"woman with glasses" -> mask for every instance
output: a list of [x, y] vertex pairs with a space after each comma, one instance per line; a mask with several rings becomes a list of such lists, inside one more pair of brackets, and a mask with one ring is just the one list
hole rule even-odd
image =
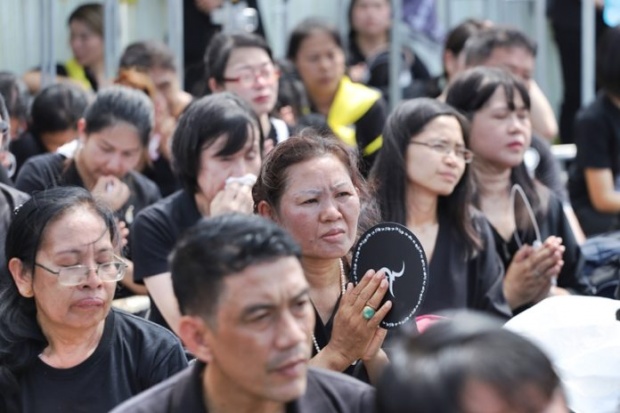
[[267, 151], [275, 145], [289, 137], [289, 131], [285, 121], [270, 116], [274, 109], [278, 95], [278, 81], [279, 73], [274, 63], [271, 50], [264, 39], [258, 35], [247, 33], [228, 34], [220, 33], [213, 38], [206, 53], [206, 69], [208, 80], [208, 85], [211, 91], [216, 92], [228, 91], [237, 95], [250, 105], [259, 120], [262, 145]]
[[[539, 182], [531, 179], [524, 163], [524, 154], [531, 141], [530, 104], [529, 95], [525, 84], [503, 69], [479, 67], [464, 72], [457, 77], [448, 90], [446, 102], [465, 114], [471, 123], [470, 136], [470, 148], [476, 154], [471, 168], [477, 185], [473, 200], [475, 206], [480, 209], [490, 223], [497, 251], [506, 269], [503, 290], [510, 307], [516, 311], [536, 303], [550, 295], [591, 292], [588, 282], [581, 275], [582, 264], [581, 251], [564, 213], [561, 201]], [[520, 185], [531, 208], [531, 214], [522, 202], [514, 202], [511, 198], [512, 187], [516, 184]], [[540, 233], [540, 242], [535, 242], [538, 238], [530, 215], [534, 217]]]
[[37, 193], [16, 210], [7, 234], [6, 250], [7, 266], [2, 269], [5, 280], [0, 293], [0, 412], [62, 412], [75, 411], [106, 412], [123, 401], [183, 369], [187, 363], [182, 347], [176, 337], [164, 329], [131, 315], [111, 308], [111, 303], [117, 283], [125, 275], [126, 265], [120, 257], [120, 234], [113, 215], [106, 207], [96, 201], [87, 190], [75, 187], [60, 187]]
[[337, 137], [349, 146], [358, 148], [362, 161], [361, 170], [363, 174], [367, 173], [382, 145], [381, 133], [386, 119], [386, 106], [380, 92], [361, 84], [352, 82], [345, 74], [345, 54], [338, 30], [320, 19], [310, 18], [303, 21], [293, 29], [288, 46], [287, 57], [294, 65], [306, 89], [313, 113], [318, 115]]
[[503, 269], [497, 256], [490, 228], [482, 216], [469, 207], [472, 194], [472, 184], [468, 165], [473, 159], [473, 154], [468, 148], [469, 142], [467, 121], [454, 108], [433, 99], [421, 98], [402, 102], [388, 118], [384, 132], [384, 145], [371, 172], [382, 214], [382, 219], [407, 226], [420, 240], [429, 264], [429, 282], [426, 296], [419, 314], [432, 314], [446, 309], [469, 308], [483, 310], [505, 318], [511, 315], [502, 292]]

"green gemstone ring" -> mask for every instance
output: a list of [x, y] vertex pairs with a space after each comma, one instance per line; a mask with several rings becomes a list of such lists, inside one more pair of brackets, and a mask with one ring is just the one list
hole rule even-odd
[[375, 309], [368, 305], [366, 305], [363, 309], [362, 314], [363, 318], [367, 320], [369, 320], [375, 315], [376, 311]]

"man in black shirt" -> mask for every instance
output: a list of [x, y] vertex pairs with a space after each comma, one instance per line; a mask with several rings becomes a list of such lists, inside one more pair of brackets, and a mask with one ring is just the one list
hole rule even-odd
[[315, 320], [307, 283], [299, 259], [301, 250], [291, 237], [276, 224], [263, 218], [235, 213], [201, 221], [181, 238], [171, 256], [172, 283], [182, 314], [177, 328], [187, 348], [199, 360], [194, 366], [120, 406], [114, 413], [143, 412], [216, 412], [220, 413], [247, 412], [374, 412], [374, 390], [368, 385], [339, 373], [308, 368], [311, 352], [311, 338]]

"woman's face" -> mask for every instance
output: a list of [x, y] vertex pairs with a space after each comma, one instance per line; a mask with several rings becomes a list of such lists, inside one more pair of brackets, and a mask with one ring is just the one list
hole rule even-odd
[[373, 36], [385, 35], [391, 27], [391, 8], [389, 0], [357, 0], [351, 10], [351, 24], [356, 33]]
[[[116, 282], [104, 282], [91, 270], [87, 278], [82, 284], [70, 287], [59, 284], [58, 275], [53, 274], [35, 265], [34, 274], [31, 278], [31, 290], [36, 304], [38, 321], [45, 332], [51, 329], [81, 329], [95, 326], [107, 316], [115, 292]], [[64, 267], [79, 265], [95, 268], [98, 264], [116, 261], [109, 231], [101, 217], [86, 206], [79, 206], [61, 215], [59, 219], [49, 224], [43, 233], [41, 243], [36, 256], [36, 263], [56, 271]]]
[[486, 104], [474, 114], [471, 125], [471, 148], [476, 156], [474, 160], [496, 165], [503, 168], [511, 168], [520, 164], [523, 160], [523, 156], [531, 141], [531, 127], [529, 111], [518, 91], [514, 90], [514, 110], [510, 109], [505, 91], [502, 87], [498, 87]]
[[304, 257], [321, 258], [340, 258], [347, 254], [356, 239], [357, 227], [360, 211], [360, 200], [347, 169], [339, 159], [332, 155], [325, 155], [289, 167], [286, 171], [286, 185], [278, 206], [275, 218], [281, 226], [288, 230], [301, 247]]
[[80, 20], [74, 20], [69, 24], [70, 32], [70, 45], [74, 57], [81, 66], [88, 67], [104, 62], [104, 42], [102, 37], [91, 29], [90, 27]]
[[244, 147], [239, 151], [231, 155], [223, 156], [217, 154], [226, 146], [228, 139], [227, 135], [223, 135], [219, 137], [209, 146], [202, 150], [200, 157], [200, 164], [197, 179], [199, 195], [205, 202], [208, 206], [219, 192], [225, 188], [227, 178], [232, 177], [241, 177], [250, 173], [258, 176], [261, 165], [261, 157], [259, 145], [259, 132], [256, 128], [249, 132], [251, 137], [247, 139]]
[[131, 170], [135, 168], [140, 160], [143, 149], [140, 139], [138, 131], [134, 126], [124, 122], [121, 122], [97, 132], [91, 133], [84, 138], [82, 147], [79, 154], [83, 168], [80, 172], [86, 173], [91, 180], [95, 183], [101, 176], [114, 176], [120, 179], [124, 178]]
[[338, 87], [340, 81], [345, 72], [345, 59], [343, 50], [338, 46], [330, 34], [321, 30], [315, 30], [302, 41], [294, 61], [294, 63], [305, 86], [310, 94], [334, 94]]
[[278, 76], [276, 68], [265, 50], [253, 47], [244, 47], [231, 50], [231, 51], [224, 73], [224, 77], [223, 90], [229, 91], [235, 93], [252, 106], [252, 108], [257, 115], [269, 114], [273, 109], [276, 102], [278, 91]]
[[[431, 120], [420, 133], [412, 137], [407, 147], [405, 156], [408, 182], [409, 189], [426, 192], [433, 196], [445, 196], [450, 195], [462, 177], [465, 171], [466, 163], [461, 151], [466, 149], [460, 124], [454, 116], [438, 116]], [[445, 153], [447, 149], [451, 149], [450, 153]]]

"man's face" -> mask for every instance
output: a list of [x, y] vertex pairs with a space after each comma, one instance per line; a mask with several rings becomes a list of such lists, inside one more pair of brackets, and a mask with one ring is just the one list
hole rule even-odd
[[484, 62], [484, 66], [500, 67], [507, 70], [527, 84], [532, 79], [535, 65], [535, 58], [528, 50], [522, 47], [503, 47], [494, 49], [489, 58]]
[[204, 339], [210, 353], [203, 361], [207, 362], [206, 383], [207, 389], [225, 389], [231, 397], [244, 399], [254, 403], [274, 402], [285, 403], [300, 397], [305, 391], [306, 383], [307, 364], [311, 354], [311, 337], [314, 325], [314, 311], [310, 302], [308, 285], [298, 259], [294, 257], [285, 257], [251, 266], [240, 272], [225, 278], [213, 319], [205, 325]]

